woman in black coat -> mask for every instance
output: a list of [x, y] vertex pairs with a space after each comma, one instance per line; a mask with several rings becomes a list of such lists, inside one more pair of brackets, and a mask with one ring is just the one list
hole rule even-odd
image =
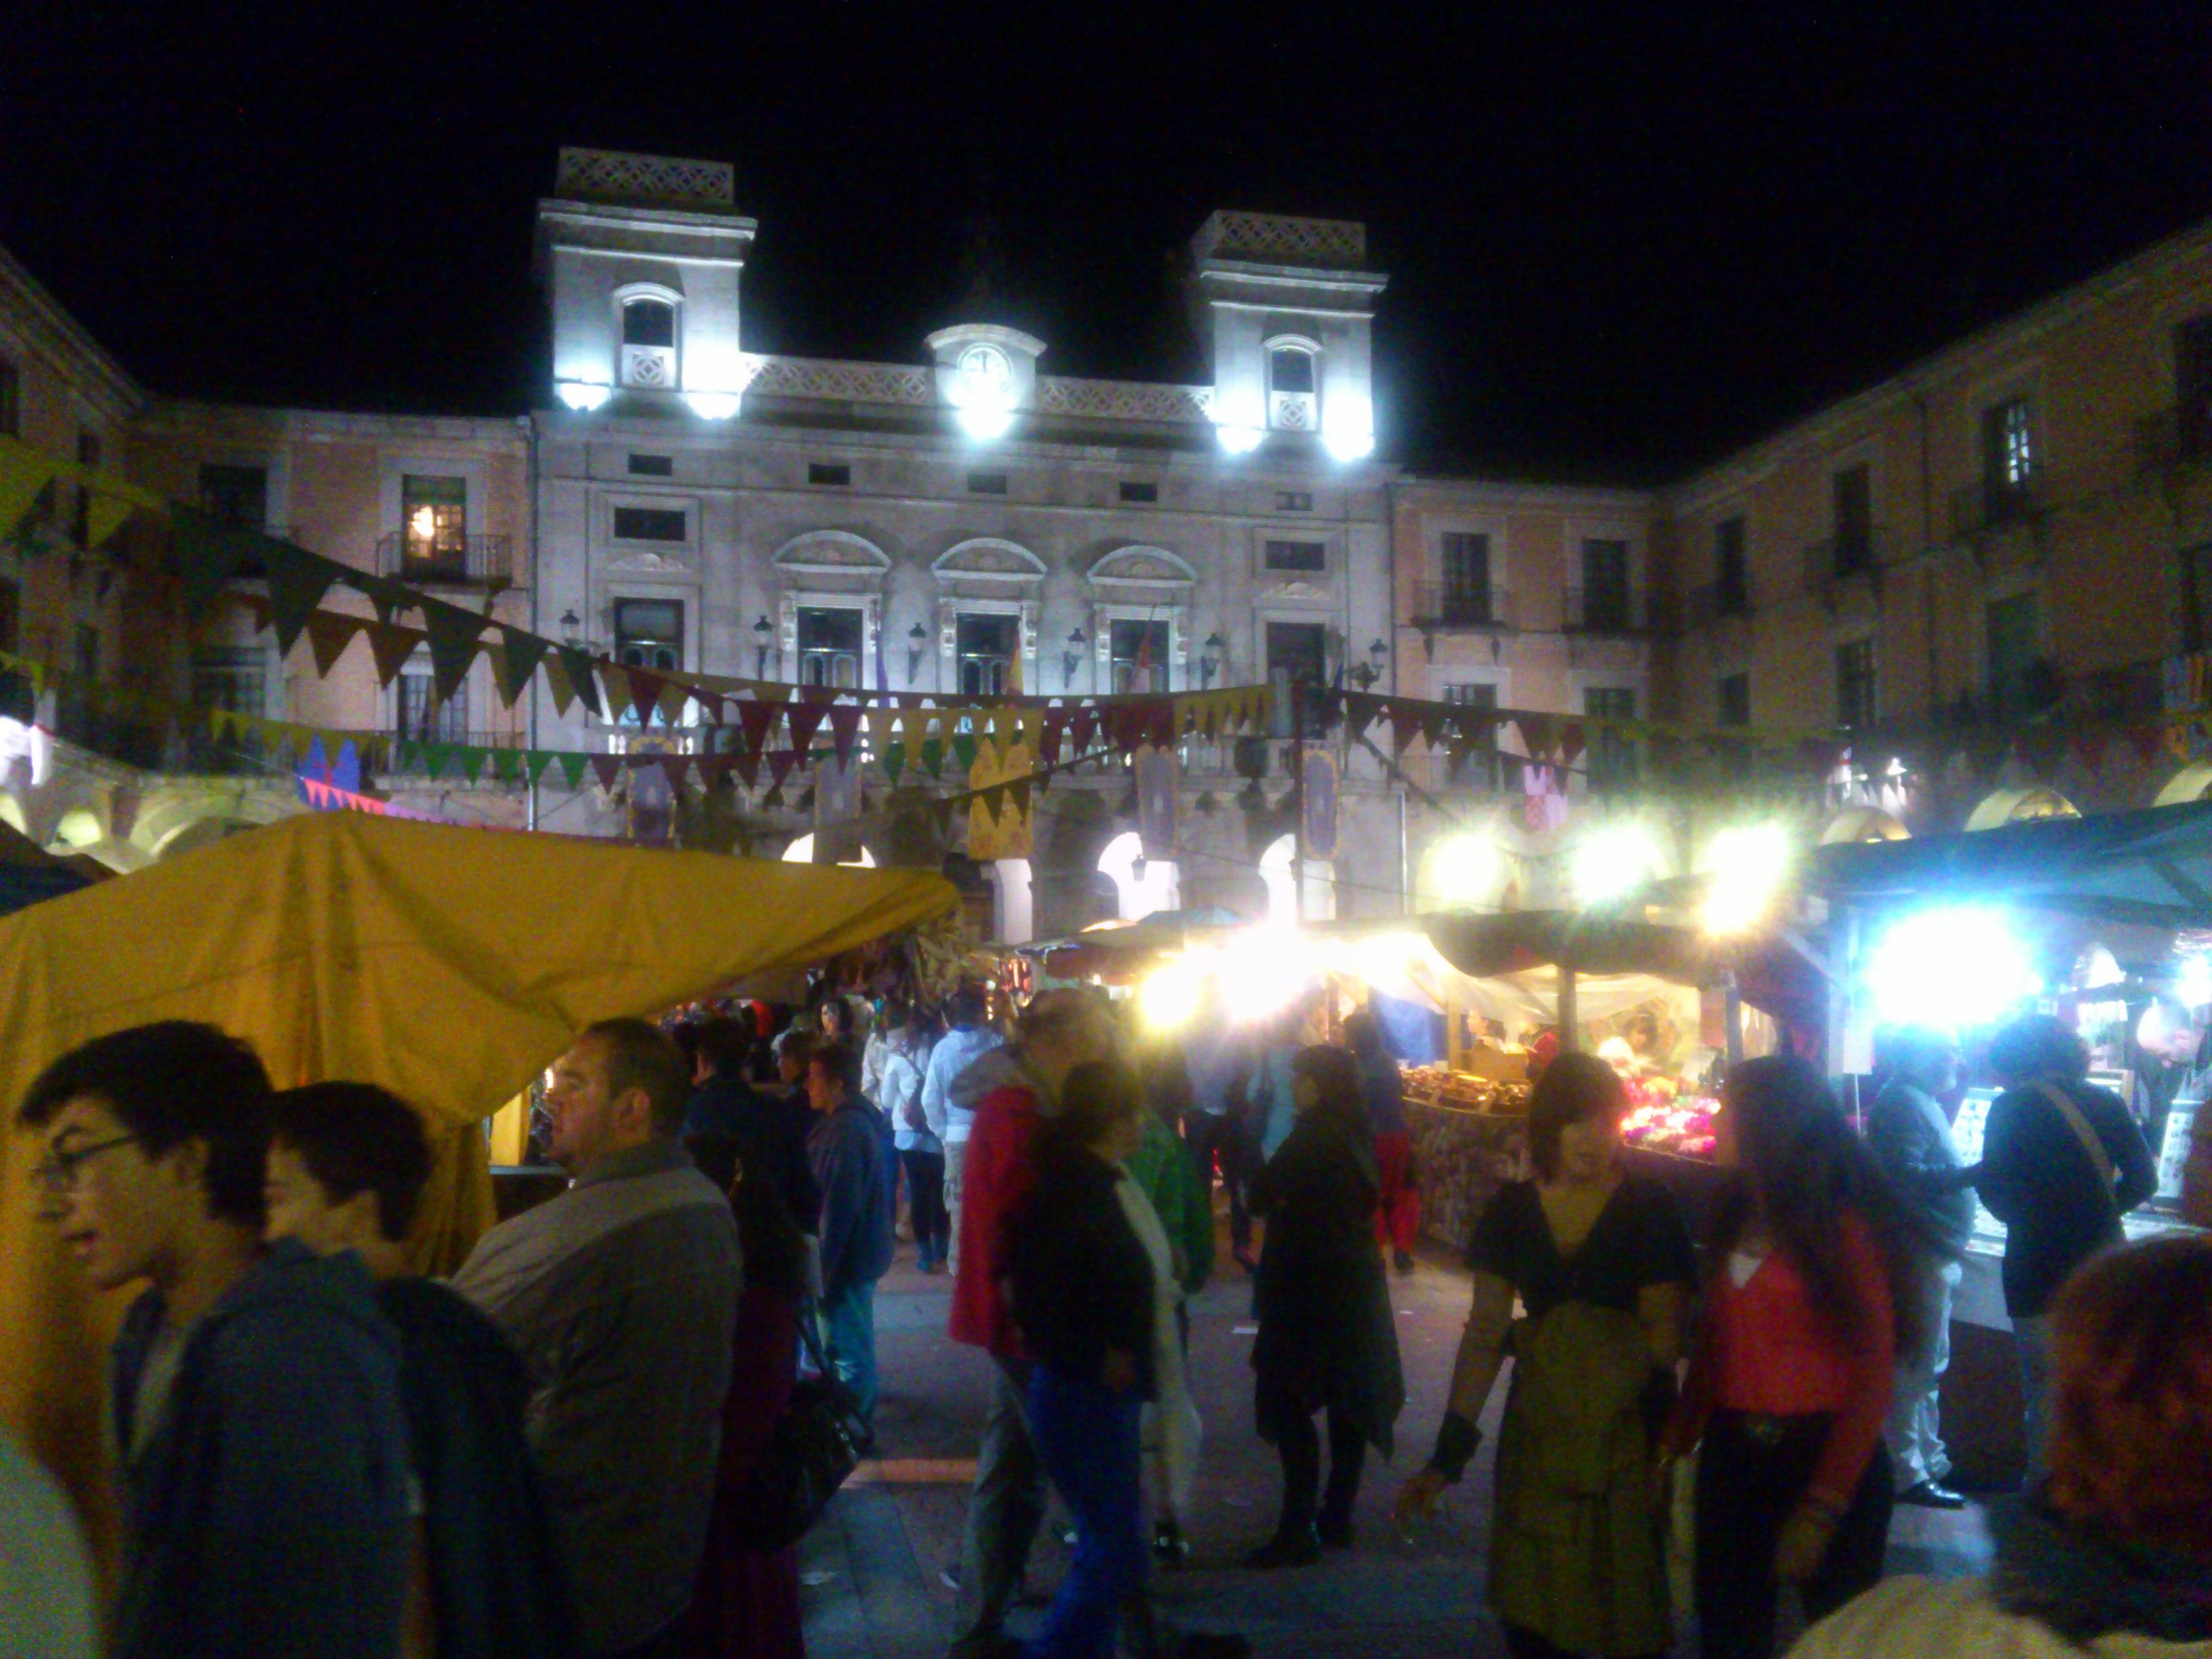
[[[1285, 1496], [1275, 1536], [1248, 1557], [1248, 1565], [1261, 1569], [1310, 1562], [1323, 1546], [1347, 1549], [1353, 1540], [1352, 1512], [1367, 1446], [1389, 1456], [1404, 1392], [1394, 1322], [1374, 1224], [1382, 1187], [1356, 1063], [1343, 1049], [1317, 1045], [1301, 1050], [1291, 1065], [1297, 1114], [1288, 1138], [1250, 1182], [1252, 1212], [1267, 1223], [1255, 1284], [1255, 1414], [1261, 1434], [1276, 1445], [1284, 1467]], [[1326, 1411], [1331, 1463], [1326, 1496], [1320, 1496], [1320, 1448], [1313, 1417]]]

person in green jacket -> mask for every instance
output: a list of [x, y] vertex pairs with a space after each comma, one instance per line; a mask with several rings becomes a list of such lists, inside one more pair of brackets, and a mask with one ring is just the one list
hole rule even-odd
[[[1186, 1298], [1203, 1288], [1212, 1275], [1215, 1243], [1210, 1193], [1185, 1145], [1164, 1115], [1188, 1096], [1187, 1081], [1179, 1093], [1175, 1086], [1183, 1070], [1181, 1052], [1167, 1043], [1154, 1043], [1144, 1055], [1147, 1103], [1142, 1142], [1124, 1165], [1134, 1183], [1150, 1200], [1169, 1238], [1179, 1283]], [[1154, 1534], [1154, 1555], [1163, 1566], [1178, 1565], [1189, 1553], [1182, 1523], [1194, 1474], [1200, 1423], [1186, 1388], [1146, 1407], [1144, 1440], [1160, 1508]], [[1187, 1351], [1189, 1324], [1186, 1307], [1176, 1310]]]

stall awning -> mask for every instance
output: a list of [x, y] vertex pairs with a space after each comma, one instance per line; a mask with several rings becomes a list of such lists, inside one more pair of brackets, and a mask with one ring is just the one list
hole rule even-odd
[[1832, 901], [1862, 904], [2003, 900], [2118, 921], [2179, 927], [2212, 923], [2212, 801], [2075, 818], [2036, 820], [1988, 830], [1893, 842], [1820, 848], [1809, 859], [1803, 883], [1808, 890]]

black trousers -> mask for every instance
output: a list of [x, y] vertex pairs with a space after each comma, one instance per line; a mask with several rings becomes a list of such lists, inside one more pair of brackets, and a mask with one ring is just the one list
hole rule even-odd
[[[1787, 1418], [1757, 1418], [1717, 1410], [1710, 1421], [1699, 1452], [1695, 1501], [1695, 1592], [1702, 1659], [1769, 1659], [1775, 1650], [1778, 1585], [1773, 1554], [1783, 1523], [1808, 1487], [1834, 1420], [1828, 1413]], [[1798, 1589], [1808, 1626], [1874, 1586], [1881, 1578], [1893, 1498], [1889, 1459], [1879, 1442], [1817, 1571]]]
[[950, 1222], [944, 1195], [945, 1163], [944, 1153], [908, 1150], [898, 1154], [906, 1175], [909, 1198], [909, 1217], [920, 1260], [924, 1262], [944, 1261], [949, 1248]]
[[1204, 1179], [1210, 1199], [1218, 1158], [1220, 1181], [1230, 1194], [1231, 1247], [1239, 1251], [1248, 1251], [1252, 1239], [1252, 1224], [1245, 1196], [1249, 1162], [1242, 1121], [1229, 1113], [1214, 1114], [1193, 1109], [1183, 1115], [1185, 1139]]
[[1322, 1491], [1320, 1470], [1320, 1440], [1311, 1409], [1286, 1392], [1262, 1387], [1257, 1404], [1261, 1425], [1273, 1438], [1284, 1471], [1285, 1486], [1279, 1535], [1301, 1533], [1320, 1522], [1324, 1527], [1349, 1524], [1356, 1503], [1367, 1448], [1365, 1438], [1341, 1410], [1333, 1405], [1326, 1408], [1330, 1462], [1325, 1494]]

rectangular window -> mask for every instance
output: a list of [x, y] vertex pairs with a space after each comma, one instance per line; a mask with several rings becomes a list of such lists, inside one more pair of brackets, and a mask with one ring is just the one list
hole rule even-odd
[[1149, 481], [1123, 480], [1119, 483], [1119, 498], [1123, 503], [1138, 504], [1152, 504], [1158, 502], [1158, 489], [1156, 482]]
[[1440, 557], [1443, 580], [1441, 614], [1445, 623], [1479, 624], [1492, 621], [1491, 556], [1491, 540], [1487, 533], [1448, 532], [1443, 534]]
[[863, 612], [852, 607], [801, 607], [797, 613], [797, 641], [799, 660], [799, 684], [852, 689], [860, 684], [863, 629]]
[[434, 678], [429, 665], [404, 665], [398, 681], [398, 732], [402, 739], [434, 743], [460, 743], [467, 741], [469, 732], [467, 686], [465, 681], [457, 685], [451, 697], [441, 700], [436, 695]]
[[1746, 520], [1738, 514], [1716, 522], [1713, 533], [1717, 615], [1732, 617], [1747, 615], [1749, 609]]
[[2212, 315], [2193, 319], [2177, 326], [2174, 332], [2179, 438], [2184, 455], [2212, 454]]
[[682, 543], [688, 539], [688, 512], [680, 508], [616, 507], [612, 513], [612, 534], [618, 540]]
[[623, 665], [641, 667], [658, 672], [672, 672], [682, 669], [684, 648], [684, 605], [680, 600], [628, 599], [617, 600], [614, 605], [615, 659]]
[[672, 455], [631, 453], [628, 457], [628, 471], [634, 476], [671, 477], [673, 472], [673, 459]]
[[[1279, 738], [1291, 735], [1291, 714], [1293, 682], [1306, 687], [1322, 687], [1327, 684], [1326, 629], [1322, 623], [1270, 622], [1266, 624], [1267, 673], [1273, 693], [1270, 733]], [[1306, 736], [1318, 736], [1322, 729], [1322, 710], [1302, 703]]]
[[[1636, 774], [1636, 749], [1632, 738], [1610, 728], [1593, 727], [1587, 734], [1588, 780], [1592, 789], [1613, 787], [1632, 782]], [[1636, 693], [1632, 687], [1586, 687], [1583, 693], [1583, 714], [1599, 720], [1632, 720], [1636, 719]]]
[[989, 613], [963, 613], [956, 619], [956, 653], [960, 692], [968, 696], [989, 696], [1003, 693], [1018, 643], [1019, 621], [1014, 615]]
[[1751, 723], [1751, 681], [1748, 672], [1738, 672], [1721, 677], [1717, 684], [1717, 724], [1725, 726], [1748, 726]]
[[1276, 511], [1286, 513], [1306, 513], [1313, 510], [1313, 497], [1310, 492], [1278, 491], [1275, 499]]
[[2024, 398], [2014, 398], [1984, 409], [1982, 418], [1983, 519], [1993, 525], [2010, 516], [2027, 501], [2035, 465], [2030, 403]]
[[1876, 669], [1874, 641], [1870, 638], [1838, 646], [1834, 652], [1837, 724], [1847, 729], [1860, 732], [1872, 727], [1876, 719]]
[[967, 488], [969, 493], [987, 495], [1005, 495], [1008, 490], [1008, 476], [1003, 473], [989, 472], [970, 472], [967, 478]]
[[1265, 542], [1264, 562], [1266, 568], [1277, 571], [1319, 572], [1326, 570], [1326, 544], [1319, 542], [1271, 540]]
[[1838, 577], [1865, 572], [1873, 563], [1873, 538], [1870, 469], [1867, 463], [1858, 463], [1835, 471], [1832, 482], [1832, 521], [1834, 542], [1832, 572]]
[[1581, 550], [1581, 627], [1594, 632], [1627, 632], [1633, 624], [1628, 542], [1614, 538], [1594, 538], [1583, 540]]
[[[201, 647], [191, 652], [190, 669], [193, 707], [202, 710], [222, 710], [259, 719], [265, 714], [266, 655], [259, 647]], [[227, 773], [256, 770], [258, 740], [234, 730], [219, 750], [210, 742], [196, 757], [197, 763], [210, 770]]]
[[198, 470], [199, 504], [203, 512], [223, 523], [258, 531], [264, 530], [267, 519], [268, 476], [266, 467], [204, 464]]
[[1169, 623], [1164, 620], [1121, 619], [1111, 621], [1109, 635], [1112, 689], [1115, 694], [1162, 692], [1169, 689]]
[[2212, 542], [2185, 550], [2181, 556], [2183, 599], [2182, 649], [2189, 653], [2212, 650]]
[[[1486, 726], [1464, 754], [1448, 753], [1448, 779], [1453, 783], [1496, 789], [1499, 781], [1499, 757], [1494, 725]], [[1498, 707], [1498, 688], [1493, 682], [1446, 684], [1441, 687], [1442, 701], [1453, 707], [1492, 711]]]
[[21, 374], [15, 362], [0, 358], [0, 434], [19, 436], [21, 433]]
[[1985, 608], [1987, 691], [1992, 711], [2007, 715], [2028, 713], [2033, 670], [2039, 656], [2039, 621], [2037, 597], [2030, 592], [1990, 602]]
[[849, 464], [810, 463], [807, 471], [807, 482], [811, 486], [829, 487], [848, 487], [851, 482], [851, 471]]
[[467, 536], [466, 483], [465, 478], [411, 474], [402, 477], [402, 502], [404, 563], [403, 574], [465, 574]]

